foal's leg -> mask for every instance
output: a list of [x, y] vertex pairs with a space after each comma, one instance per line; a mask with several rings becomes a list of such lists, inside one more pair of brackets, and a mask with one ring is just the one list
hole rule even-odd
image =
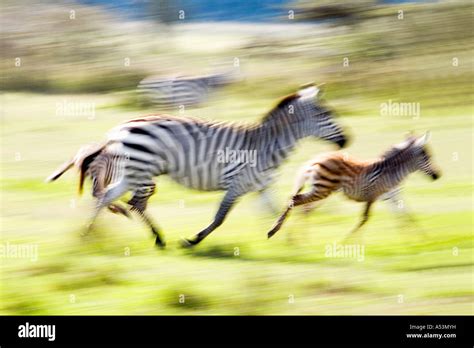
[[358, 224], [349, 234], [344, 240], [345, 241], [347, 241], [351, 235], [352, 236], [355, 235], [355, 234], [368, 220], [370, 216], [370, 209], [373, 203], [372, 201], [366, 203], [366, 206], [363, 213], [361, 221]]
[[120, 214], [126, 216], [127, 218], [131, 218], [131, 216], [128, 210], [120, 205], [121, 204], [114, 203], [110, 203], [107, 208], [112, 212], [115, 214]]
[[[92, 181], [92, 193], [93, 197], [99, 199], [102, 197], [104, 189], [103, 184], [103, 177], [99, 178], [95, 175], [91, 175]], [[128, 211], [127, 208], [122, 207], [120, 204], [116, 203], [110, 203], [107, 207], [109, 210], [115, 214], [121, 214], [129, 218], [131, 218], [131, 216]]]
[[396, 189], [385, 194], [381, 199], [388, 201], [392, 211], [397, 214], [401, 214], [407, 223], [411, 223], [416, 224], [416, 220], [410, 212], [400, 194], [400, 189]]
[[99, 197], [91, 219], [84, 234], [85, 235], [91, 231], [94, 223], [98, 215], [103, 208], [108, 206], [115, 200], [119, 198], [128, 191], [129, 188], [127, 183], [125, 180], [121, 180], [121, 181], [114, 185], [105, 189], [105, 192]]
[[411, 212], [407, 207], [403, 199], [400, 194], [401, 190], [398, 188], [385, 194], [381, 199], [388, 201], [389, 204], [393, 213], [396, 214], [396, 217], [402, 220], [398, 228], [402, 228], [413, 227], [413, 231], [420, 233], [420, 238], [426, 238], [428, 237], [426, 232], [419, 224], [417, 220]]
[[156, 236], [155, 245], [162, 247], [166, 245], [162, 236], [161, 235], [159, 230], [153, 222], [151, 218], [145, 212], [147, 204], [148, 199], [154, 194], [156, 186], [154, 182], [150, 181], [139, 188], [135, 191], [132, 197], [127, 203], [132, 206], [131, 210], [137, 213], [141, 218], [150, 228], [154, 236]]
[[271, 238], [281, 227], [284, 221], [285, 221], [293, 207], [321, 200], [327, 197], [332, 191], [327, 190], [320, 192], [316, 183], [310, 192], [302, 194], [297, 194], [293, 196], [286, 210], [282, 214], [272, 228], [268, 233], [268, 238]]

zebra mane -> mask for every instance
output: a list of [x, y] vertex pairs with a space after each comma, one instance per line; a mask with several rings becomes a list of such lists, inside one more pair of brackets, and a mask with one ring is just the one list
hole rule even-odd
[[284, 97], [279, 101], [274, 109], [285, 107], [293, 101], [299, 98], [301, 96], [297, 93], [293, 93]]
[[140, 117], [136, 118], [125, 121], [123, 124], [125, 124], [137, 122], [147, 122], [157, 120], [161, 120], [167, 118], [176, 118], [176, 116], [174, 116], [166, 114], [150, 114]]
[[262, 123], [267, 121], [272, 118], [272, 116], [276, 114], [279, 110], [286, 108], [288, 105], [297, 100], [302, 96], [297, 93], [293, 93], [284, 97], [277, 103], [275, 107], [270, 110], [262, 119]]
[[198, 117], [186, 115], [187, 116], [179, 116], [167, 114], [149, 114], [141, 117], [136, 118], [128, 120], [119, 125], [119, 127], [127, 125], [131, 123], [148, 122], [168, 120], [182, 122], [187, 120], [191, 120], [199, 124], [208, 124], [208, 125], [220, 123], [226, 123], [231, 124], [235, 122], [235, 121], [210, 120], [209, 120]]
[[386, 160], [390, 160], [411, 148], [411, 144], [412, 146], [416, 140], [416, 138], [414, 137], [410, 137], [404, 142], [391, 147], [391, 148], [384, 153], [382, 154], [381, 159]]
[[150, 122], [169, 119], [170, 120], [181, 121], [186, 120], [192, 120], [197, 123], [210, 125], [215, 124], [225, 124], [230, 127], [237, 129], [254, 129], [259, 127], [263, 123], [271, 119], [275, 114], [279, 115], [278, 111], [285, 108], [293, 101], [301, 97], [297, 92], [281, 99], [275, 107], [266, 114], [260, 122], [245, 122], [218, 120], [209, 120], [197, 117], [186, 115], [185, 117], [166, 114], [150, 114], [140, 117], [128, 120], [119, 125], [118, 129], [129, 124], [144, 122]]
[[120, 129], [134, 123], [147, 122], [162, 121], [167, 120], [171, 121], [184, 122], [191, 120], [196, 124], [211, 126], [216, 125], [224, 125], [230, 128], [237, 130], [247, 130], [257, 128], [258, 124], [241, 121], [236, 121], [234, 120], [230, 121], [224, 120], [206, 119], [198, 117], [186, 115], [187, 116], [178, 116], [167, 114], [149, 114], [141, 117], [136, 118], [128, 120], [119, 125], [117, 128]]

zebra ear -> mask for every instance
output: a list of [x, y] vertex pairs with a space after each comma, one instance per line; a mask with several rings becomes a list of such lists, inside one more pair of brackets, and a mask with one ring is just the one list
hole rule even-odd
[[407, 139], [414, 138], [415, 136], [415, 134], [413, 130], [411, 130], [405, 133], [405, 139]]
[[325, 90], [325, 85], [327, 84], [323, 83], [321, 83], [317, 85], [318, 91], [319, 91], [317, 96], [320, 97], [324, 94]]
[[313, 83], [309, 84], [307, 84], [302, 86], [302, 87], [298, 92], [300, 99], [313, 99], [317, 97], [320, 91], [320, 89]]
[[416, 145], [421, 146], [423, 146], [427, 144], [431, 137], [431, 134], [428, 130], [424, 135], [417, 139], [416, 144]]

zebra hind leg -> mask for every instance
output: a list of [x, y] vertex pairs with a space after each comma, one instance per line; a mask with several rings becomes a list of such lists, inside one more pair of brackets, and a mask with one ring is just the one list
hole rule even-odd
[[132, 206], [131, 210], [137, 213], [141, 218], [150, 228], [152, 232], [155, 237], [155, 245], [164, 248], [166, 244], [159, 230], [153, 222], [151, 218], [145, 212], [147, 204], [148, 199], [154, 194], [156, 185], [152, 182], [147, 185], [143, 186], [136, 190], [132, 198], [127, 203]]

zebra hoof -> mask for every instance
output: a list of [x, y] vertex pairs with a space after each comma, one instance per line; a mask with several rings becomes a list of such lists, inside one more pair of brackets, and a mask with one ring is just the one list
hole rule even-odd
[[84, 240], [88, 238], [91, 232], [93, 231], [94, 227], [92, 223], [91, 223], [87, 225], [86, 226], [79, 234], [81, 238], [82, 239]]
[[155, 246], [161, 249], [165, 249], [166, 245], [166, 242], [163, 241], [157, 238], [155, 242]]
[[166, 243], [162, 242], [164, 243], [155, 243], [155, 246], [160, 249], [165, 249], [166, 247]]
[[82, 242], [86, 242], [90, 240], [91, 240], [91, 235], [90, 237], [89, 233], [85, 232], [80, 232], [79, 237]]
[[272, 229], [271, 231], [267, 233], [267, 239], [270, 239], [277, 231], [278, 230]]
[[186, 238], [182, 238], [180, 242], [180, 246], [183, 248], [190, 248], [196, 245], [197, 244], [196, 242]]

